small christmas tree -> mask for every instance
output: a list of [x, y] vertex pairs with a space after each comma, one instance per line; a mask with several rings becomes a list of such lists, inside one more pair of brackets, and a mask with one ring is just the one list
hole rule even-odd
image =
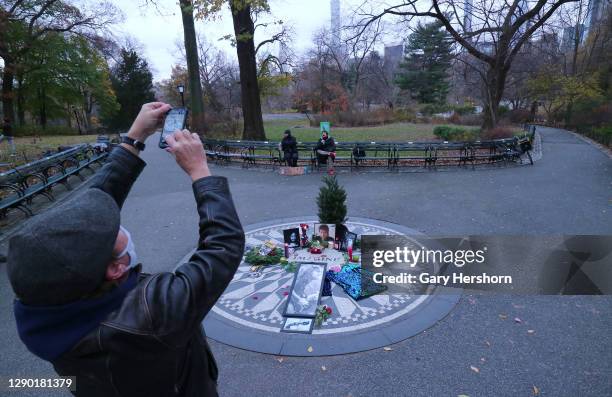
[[318, 214], [320, 223], [331, 224], [343, 224], [346, 220], [347, 209], [346, 202], [347, 194], [343, 187], [339, 185], [335, 176], [327, 176], [323, 178], [324, 185], [320, 189], [319, 195], [317, 198], [317, 204], [319, 208]]

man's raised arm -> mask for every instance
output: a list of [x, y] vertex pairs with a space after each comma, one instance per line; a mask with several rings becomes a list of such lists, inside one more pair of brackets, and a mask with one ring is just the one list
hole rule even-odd
[[199, 238], [198, 247], [187, 263], [183, 264], [172, 273], [163, 273], [154, 277], [147, 288], [147, 302], [156, 302], [154, 307], [148, 307], [151, 314], [151, 327], [156, 336], [167, 344], [175, 345], [185, 343], [199, 327], [201, 322], [230, 282], [242, 258], [245, 240], [244, 233], [234, 206], [226, 178], [210, 175], [201, 141], [197, 134], [192, 134], [185, 130], [167, 137], [168, 149], [175, 157], [177, 162], [191, 178], [199, 217]]
[[[139, 156], [139, 152], [135, 147], [122, 143], [119, 147], [115, 148], [109, 156], [108, 162], [97, 173], [94, 178], [91, 188], [97, 188], [103, 190], [114, 198], [120, 208], [121, 208], [133, 184], [144, 168], [146, 164]], [[144, 105], [129, 131], [127, 136], [142, 143], [152, 134], [153, 134], [171, 107], [166, 104], [157, 102], [155, 103], [149, 103]]]

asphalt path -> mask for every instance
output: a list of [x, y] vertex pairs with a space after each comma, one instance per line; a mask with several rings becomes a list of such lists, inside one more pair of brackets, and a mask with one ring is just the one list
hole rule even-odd
[[[283, 358], [245, 351], [211, 341], [220, 369], [220, 393], [225, 396], [282, 396], [286, 395], [313, 396], [533, 396], [600, 396], [612, 394], [612, 297], [491, 296], [465, 295], [452, 312], [435, 326], [412, 338], [383, 349], [340, 356], [316, 358]], [[561, 130], [540, 128], [543, 144], [543, 158], [532, 166], [469, 170], [455, 172], [389, 173], [341, 173], [338, 178], [348, 192], [349, 216], [376, 218], [401, 224], [431, 235], [477, 234], [484, 235], [612, 234], [612, 161], [608, 155], [572, 134]], [[140, 259], [148, 272], [169, 271], [194, 247], [197, 240], [197, 215], [190, 181], [175, 164], [171, 156], [151, 145], [142, 155], [148, 165], [132, 191], [122, 211], [122, 224], [132, 232]], [[212, 166], [212, 173], [228, 177], [239, 215], [244, 225], [281, 218], [317, 214], [315, 202], [321, 175], [313, 174], [297, 177], [283, 177], [271, 171]], [[52, 367], [29, 353], [18, 339], [12, 311], [12, 294], [4, 270], [5, 264], [0, 264], [0, 338], [3, 342], [0, 357], [0, 377], [53, 377]], [[38, 396], [55, 395], [49, 391], [24, 390], [10, 393], [0, 389], [0, 395]]]

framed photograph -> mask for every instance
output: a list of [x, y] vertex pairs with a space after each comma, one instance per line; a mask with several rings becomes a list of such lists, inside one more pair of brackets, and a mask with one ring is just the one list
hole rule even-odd
[[315, 236], [312, 241], [317, 240], [322, 243], [325, 248], [327, 246], [331, 243], [332, 248], [335, 238], [335, 232], [336, 226], [333, 224], [322, 224], [316, 223], [314, 226], [314, 232]]
[[308, 263], [301, 263], [296, 271], [283, 315], [285, 317], [293, 317], [314, 318], [318, 307], [326, 273], [326, 263]]
[[300, 247], [300, 233], [299, 228], [294, 228], [290, 229], [287, 229], [283, 230], [284, 242], [284, 243], [288, 244], [289, 249], [290, 248], [295, 248]]
[[357, 238], [357, 234], [350, 232], [346, 232], [346, 233], [342, 242], [342, 245], [341, 250], [343, 251], [347, 251], [349, 247], [354, 247], [354, 244]]
[[312, 333], [312, 331], [314, 324], [314, 320], [315, 319], [311, 318], [287, 317], [284, 322], [281, 328], [281, 332], [296, 333], [303, 333], [308, 334]]

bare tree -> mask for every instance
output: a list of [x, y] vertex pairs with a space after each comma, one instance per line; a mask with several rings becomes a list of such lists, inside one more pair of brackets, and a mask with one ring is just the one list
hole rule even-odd
[[555, 13], [561, 5], [579, 0], [511, 0], [505, 1], [481, 0], [475, 3], [470, 1], [436, 0], [429, 1], [405, 0], [391, 5], [366, 9], [367, 4], [362, 5], [358, 12], [362, 17], [358, 25], [362, 31], [385, 16], [400, 18], [401, 22], [410, 22], [415, 18], [432, 18], [441, 22], [459, 46], [470, 54], [482, 64], [482, 76], [485, 88], [485, 114], [483, 128], [494, 128], [498, 122], [499, 104], [503, 97], [507, 75], [517, 55], [523, 46]]
[[373, 86], [371, 79], [375, 78], [378, 82], [385, 77], [382, 70], [374, 72], [375, 65], [382, 66], [379, 58], [374, 55], [376, 46], [380, 44], [384, 35], [384, 24], [379, 20], [364, 28], [350, 26], [344, 29], [347, 39], [340, 43], [337, 42], [336, 37], [329, 29], [320, 29], [314, 36], [315, 47], [310, 52], [311, 66], [318, 64], [321, 73], [330, 72], [330, 76], [337, 73], [341, 86], [350, 96], [350, 106], [362, 98], [365, 84]]
[[[268, 37], [256, 44], [255, 51], [258, 61], [258, 75], [261, 75], [263, 69], [274, 69], [279, 73], [288, 73], [294, 65], [294, 59], [295, 55], [291, 49], [291, 45], [295, 33], [293, 29], [284, 24], [282, 21], [264, 22], [259, 22], [256, 14], [255, 19], [255, 32], [264, 30], [268, 30], [272, 27], [281, 27], [276, 31], [266, 36]], [[281, 49], [277, 55], [269, 48], [275, 44]]]

